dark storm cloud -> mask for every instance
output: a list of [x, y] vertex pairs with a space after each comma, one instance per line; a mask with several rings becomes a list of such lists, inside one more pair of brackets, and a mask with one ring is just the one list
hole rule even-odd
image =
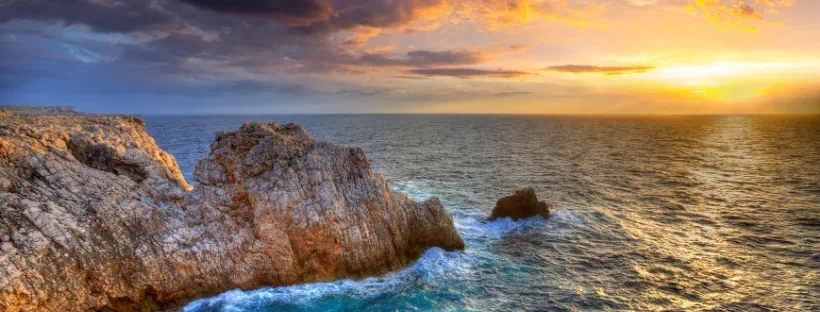
[[546, 68], [544, 70], [568, 73], [599, 73], [607, 75], [616, 75], [634, 73], [643, 73], [655, 69], [655, 66], [604, 66], [582, 65], [561, 65], [557, 66], [551, 66]]
[[391, 1], [375, 0], [336, 0], [336, 4], [338, 16], [330, 22], [341, 27], [347, 28], [355, 26], [367, 26], [380, 28], [400, 26], [413, 21], [426, 10], [433, 10], [443, 4], [445, 0], [395, 0]]
[[[500, 51], [456, 50], [433, 51], [419, 49], [400, 54], [379, 54], [357, 53], [330, 36], [344, 30], [359, 34], [362, 26], [376, 33], [385, 29], [404, 26], [424, 16], [435, 15], [443, 0], [296, 0], [292, 1], [144, 0], [0, 0], [0, 33], [7, 44], [14, 37], [13, 50], [0, 51], [0, 84], [3, 88], [31, 92], [37, 85], [62, 84], [66, 90], [102, 93], [128, 92], [133, 93], [176, 94], [183, 96], [206, 96], [230, 94], [261, 94], [276, 93], [299, 94], [385, 95], [391, 93], [385, 90], [375, 91], [364, 86], [346, 86], [344, 91], [328, 90], [316, 79], [304, 79], [305, 85], [299, 86], [292, 74], [359, 74], [379, 70], [405, 71], [415, 78], [442, 76], [466, 78], [477, 76], [512, 77], [527, 74], [515, 71], [473, 69], [459, 67], [484, 63]], [[34, 73], [30, 69], [45, 70], [47, 73]]]
[[307, 25], [316, 22], [325, 21], [329, 19], [334, 12], [333, 7], [329, 0], [246, 0], [242, 1], [220, 0], [181, 0], [183, 1], [205, 9], [223, 13], [266, 17], [279, 20], [289, 24], [298, 25]]
[[532, 74], [526, 72], [510, 70], [490, 70], [471, 68], [419, 68], [407, 71], [410, 73], [425, 76], [441, 76], [462, 78], [466, 78], [482, 76], [487, 77], [494, 77], [509, 78], [523, 76]]
[[105, 32], [131, 32], [145, 29], [149, 27], [170, 23], [173, 19], [173, 15], [163, 11], [156, 7], [151, 5], [151, 1], [81, 0], [8, 0], [0, 3], [0, 24], [16, 19], [39, 20], [49, 22], [61, 22], [71, 26], [77, 24], [86, 26], [96, 31]]
[[361, 26], [376, 28], [391, 28], [407, 24], [413, 21], [427, 10], [432, 10], [442, 5], [444, 0], [395, 0], [391, 1], [377, 0], [242, 0], [238, 1], [222, 0], [182, 0], [195, 6], [222, 13], [264, 17], [291, 25], [293, 32], [302, 34], [329, 33], [340, 30], [350, 29]]
[[[279, 1], [247, 0], [243, 1], [213, 0], [156, 1], [116, 0], [9, 0], [0, 3], [0, 26], [15, 19], [88, 26], [93, 32], [154, 35], [160, 38], [141, 45], [125, 45], [118, 43], [124, 51], [119, 61], [167, 65], [166, 69], [181, 68], [181, 64], [194, 58], [224, 63], [221, 67], [236, 66], [255, 72], [279, 70], [287, 66], [287, 71], [320, 72], [350, 71], [350, 66], [393, 66], [416, 67], [475, 64], [483, 62], [487, 57], [476, 51], [411, 51], [403, 57], [377, 54], [352, 55], [349, 51], [328, 42], [327, 36], [335, 32], [360, 26], [377, 27], [393, 27], [411, 22], [425, 10], [440, 5], [442, 0], [309, 0]], [[66, 42], [69, 38], [54, 38]]]

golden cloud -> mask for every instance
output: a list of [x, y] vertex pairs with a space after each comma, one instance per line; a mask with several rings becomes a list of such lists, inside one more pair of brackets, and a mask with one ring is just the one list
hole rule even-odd
[[737, 0], [730, 1], [726, 0], [690, 0], [687, 9], [691, 12], [702, 14], [708, 20], [716, 24], [722, 28], [727, 28], [754, 31], [759, 25], [770, 23], [763, 15], [776, 15], [779, 9], [793, 7], [797, 0], [755, 0], [751, 1]]
[[596, 21], [603, 11], [602, 7], [590, 2], [586, 2], [582, 5], [566, 0], [468, 0], [454, 2], [454, 12], [457, 18], [468, 20], [478, 21], [488, 29], [492, 30], [539, 21], [553, 21], [585, 27], [602, 27], [602, 23]]

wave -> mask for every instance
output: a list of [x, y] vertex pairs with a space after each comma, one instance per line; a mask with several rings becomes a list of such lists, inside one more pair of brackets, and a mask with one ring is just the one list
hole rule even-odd
[[237, 289], [228, 291], [214, 297], [201, 299], [192, 302], [183, 308], [183, 312], [215, 312], [252, 311], [272, 308], [279, 304], [290, 306], [309, 306], [320, 303], [325, 299], [344, 297], [347, 300], [358, 301], [366, 300], [392, 293], [399, 293], [420, 283], [433, 286], [441, 284], [442, 280], [466, 274], [470, 269], [469, 256], [459, 252], [448, 252], [438, 248], [432, 248], [427, 251], [411, 266], [402, 270], [379, 277], [372, 277], [359, 280], [345, 279], [332, 282], [306, 284], [278, 287], [269, 287], [245, 291]]

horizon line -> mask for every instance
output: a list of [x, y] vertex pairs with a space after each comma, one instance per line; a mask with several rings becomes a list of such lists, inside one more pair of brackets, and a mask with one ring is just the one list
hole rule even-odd
[[415, 112], [411, 113], [397, 112], [358, 112], [354, 113], [197, 113], [193, 114], [179, 113], [88, 113], [91, 114], [104, 115], [108, 114], [115, 115], [128, 115], [158, 117], [171, 117], [188, 116], [192, 117], [237, 116], [341, 116], [350, 115], [348, 116], [364, 115], [385, 116], [389, 115], [426, 116], [440, 115], [441, 116], [550, 116], [565, 117], [569, 116], [584, 117], [646, 117], [655, 116], [662, 117], [666, 116], [670, 117], [701, 116], [820, 116], [820, 112], [808, 112], [804, 113], [782, 112], [742, 113], [435, 113]]

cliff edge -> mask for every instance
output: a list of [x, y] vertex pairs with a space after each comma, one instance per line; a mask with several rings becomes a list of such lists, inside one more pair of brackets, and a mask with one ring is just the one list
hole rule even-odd
[[39, 114], [0, 114], [0, 283], [0, 311], [149, 311], [176, 306], [196, 298], [235, 288], [243, 289], [383, 274], [410, 264], [427, 248], [462, 249], [464, 244], [438, 198], [418, 203], [404, 195], [390, 191], [385, 178], [374, 172], [363, 150], [316, 141], [298, 125], [247, 123], [235, 132], [217, 134], [209, 156], [198, 163], [193, 176], [200, 183], [192, 187], [184, 179], [173, 156], [160, 149], [145, 131], [143, 121], [133, 117]]

